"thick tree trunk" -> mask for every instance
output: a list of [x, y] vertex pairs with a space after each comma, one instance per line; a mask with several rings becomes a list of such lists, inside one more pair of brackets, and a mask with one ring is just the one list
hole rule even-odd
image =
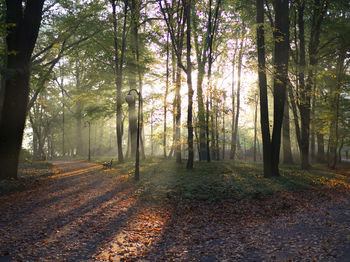
[[44, 0], [28, 0], [25, 9], [22, 5], [22, 1], [6, 0], [6, 23], [14, 26], [10, 28], [6, 40], [8, 53], [7, 58], [7, 70], [12, 72], [11, 76], [6, 79], [3, 89], [4, 94], [3, 99], [0, 118], [0, 167], [1, 165], [0, 179], [13, 178], [17, 178], [17, 170], [23, 135], [25, 124], [27, 107], [29, 95], [30, 60], [36, 41], [38, 34], [42, 16], [42, 11]]
[[264, 166], [264, 177], [279, 176], [279, 171], [278, 167], [279, 163], [280, 148], [281, 142], [281, 133], [284, 111], [284, 106], [286, 95], [286, 87], [288, 79], [287, 75], [288, 71], [289, 29], [289, 0], [278, 0], [274, 2], [275, 16], [275, 24], [276, 30], [273, 32], [275, 41], [274, 58], [273, 94], [274, 100], [274, 113], [272, 139], [270, 142], [270, 134], [268, 116], [267, 87], [266, 78], [265, 58], [264, 39], [264, 30], [263, 26], [264, 20], [264, 9], [262, 0], [257, 0], [257, 22], [259, 25], [257, 29], [259, 77], [261, 117], [261, 124], [263, 140]]
[[281, 139], [281, 135], [284, 112], [284, 107], [286, 95], [286, 87], [288, 79], [289, 41], [289, 0], [279, 0], [275, 2], [275, 20], [276, 32], [274, 32], [275, 41], [274, 58], [274, 63], [275, 73], [273, 83], [274, 88], [273, 92], [274, 100], [274, 113], [272, 141], [271, 157], [272, 165], [271, 176], [279, 176], [279, 163]]
[[256, 0], [256, 5], [257, 13], [256, 20], [258, 25], [257, 28], [257, 34], [258, 68], [258, 76], [260, 96], [260, 119], [262, 136], [263, 152], [264, 174], [265, 177], [271, 177], [271, 147], [270, 136], [269, 121], [268, 106], [267, 83], [266, 74], [265, 51], [264, 28], [264, 0]]

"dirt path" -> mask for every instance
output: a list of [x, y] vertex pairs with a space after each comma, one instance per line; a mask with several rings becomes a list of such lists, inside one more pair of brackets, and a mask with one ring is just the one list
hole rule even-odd
[[55, 175], [41, 179], [38, 187], [0, 197], [0, 261], [207, 261], [350, 261], [350, 198], [345, 196], [336, 200], [331, 197], [314, 193], [289, 195], [282, 199], [258, 201], [253, 203], [242, 200], [235, 203], [211, 204], [201, 203], [177, 206], [148, 204], [139, 202], [133, 185], [115, 169], [104, 171], [100, 165], [83, 162], [55, 162]]
[[[40, 187], [30, 190], [13, 194], [6, 197], [1, 197], [0, 216], [0, 248], [3, 255], [10, 261], [15, 258], [26, 261], [49, 261], [66, 260], [73, 261], [90, 259], [109, 236], [113, 233], [124, 220], [128, 213], [133, 212], [129, 208], [134, 200], [129, 197], [130, 187], [124, 180], [106, 176], [100, 165], [78, 162], [56, 162], [55, 167], [57, 174], [45, 180]], [[6, 260], [3, 256], [0, 261]], [[119, 207], [116, 211], [113, 207]], [[124, 204], [124, 209], [120, 208]]]

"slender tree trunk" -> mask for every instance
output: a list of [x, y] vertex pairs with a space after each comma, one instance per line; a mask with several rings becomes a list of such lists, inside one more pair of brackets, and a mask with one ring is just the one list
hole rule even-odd
[[[313, 85], [314, 76], [315, 68], [318, 62], [318, 50], [320, 39], [321, 26], [323, 19], [325, 13], [327, 9], [327, 0], [315, 0], [310, 33], [310, 39], [308, 48], [309, 58], [308, 76], [306, 81], [305, 88], [301, 85], [300, 86], [301, 101], [300, 104], [301, 130], [301, 166], [304, 170], [310, 168], [309, 153], [309, 147], [310, 123], [311, 93]], [[300, 67], [303, 68], [305, 67], [305, 54], [304, 35], [304, 31], [303, 10], [298, 9], [300, 14], [298, 19], [299, 23], [300, 39], [300, 48], [301, 52], [300, 57]], [[304, 81], [304, 76], [300, 74], [299, 80]], [[302, 4], [304, 5], [304, 0]]]
[[210, 116], [210, 122], [211, 140], [211, 151], [212, 155], [211, 158], [215, 160], [217, 159], [216, 156], [216, 142], [215, 138], [214, 113], [215, 113], [214, 110], [215, 110], [213, 105], [214, 95], [215, 91], [213, 90], [211, 81], [211, 77], [208, 77], [208, 86], [210, 89], [210, 98], [209, 103], [211, 111], [209, 112]]
[[169, 88], [169, 32], [167, 35], [166, 54], [166, 86], [164, 98], [164, 117], [163, 136], [163, 155], [165, 159], [167, 156], [167, 100]]
[[320, 133], [317, 133], [317, 160], [319, 163], [323, 163], [325, 162], [325, 158], [324, 143], [324, 135]]
[[342, 154], [341, 154], [344, 144], [344, 139], [342, 138], [338, 151], [338, 163], [340, 164], [342, 161]]
[[65, 154], [65, 99], [63, 87], [63, 76], [61, 73], [61, 82], [62, 90], [61, 88], [62, 100], [62, 155], [64, 158]]
[[206, 106], [206, 134], [207, 140], [206, 138], [207, 154], [207, 162], [209, 162], [211, 161], [210, 152], [210, 147], [209, 130], [209, 115], [210, 117], [209, 110], [209, 97], [210, 95], [209, 86], [207, 91]]
[[191, 0], [186, 0], [186, 5], [185, 9], [187, 24], [186, 38], [187, 54], [187, 74], [188, 96], [188, 114], [187, 118], [188, 138], [188, 154], [187, 169], [192, 169], [193, 167], [194, 156], [193, 147], [193, 132], [192, 115], [193, 97], [192, 78], [192, 74], [191, 51], [191, 6], [192, 8]]
[[198, 128], [198, 120], [195, 120], [194, 129], [194, 133], [196, 140], [196, 144], [198, 153], [198, 157], [200, 161], [200, 145], [199, 141]]
[[[219, 111], [218, 100], [216, 96], [214, 100], [215, 106], [214, 108], [215, 112], [215, 140], [216, 144], [215, 146], [216, 156], [216, 160], [220, 160], [220, 155], [219, 138]], [[218, 95], [217, 89], [215, 87], [216, 93]], [[217, 86], [217, 83], [214, 85]]]
[[288, 96], [286, 96], [286, 98], [284, 110], [283, 129], [283, 163], [286, 164], [291, 164], [293, 163], [293, 159], [291, 147], [290, 134], [290, 126], [289, 109]]
[[235, 134], [234, 129], [235, 131], [235, 92], [234, 83], [235, 63], [237, 48], [237, 39], [236, 41], [234, 50], [234, 54], [232, 62], [232, 89], [231, 93], [232, 103], [232, 114], [231, 133], [231, 142], [230, 159], [233, 160], [234, 158], [234, 143], [235, 139], [234, 138]]
[[[82, 120], [83, 122], [82, 115], [83, 105], [81, 101], [79, 99], [76, 104], [76, 113], [75, 111], [76, 119], [76, 146], [77, 152], [75, 153], [79, 156], [82, 156], [83, 154], [82, 127]], [[81, 93], [82, 92], [80, 82], [80, 66], [78, 62], [76, 62], [75, 74], [75, 78], [76, 82], [75, 81], [77, 93]]]
[[315, 126], [315, 115], [316, 97], [316, 93], [315, 95], [316, 89], [316, 78], [315, 76], [314, 82], [312, 94], [312, 102], [311, 107], [312, 105], [311, 112], [311, 137], [310, 146], [311, 160], [314, 161], [315, 161], [316, 157], [315, 153], [316, 145]]
[[153, 108], [151, 109], [150, 118], [150, 122], [151, 132], [150, 137], [151, 139], [150, 138], [151, 148], [151, 155], [153, 158], [154, 151], [154, 147], [153, 132]]
[[236, 112], [234, 129], [233, 140], [233, 160], [235, 156], [237, 149], [237, 139], [238, 127], [240, 108], [240, 97], [241, 77], [242, 62], [243, 50], [243, 42], [244, 40], [242, 39], [240, 44], [240, 48], [238, 56], [238, 74], [237, 91], [237, 95]]
[[[123, 119], [122, 110], [122, 94], [123, 76], [123, 72], [124, 56], [126, 41], [126, 29], [128, 6], [128, 0], [125, 1], [124, 10], [124, 18], [122, 36], [122, 41], [120, 50], [119, 45], [117, 34], [117, 25], [116, 4], [116, 0], [111, 1], [112, 6], [112, 10], [113, 18], [112, 17], [113, 25], [114, 52], [115, 74], [115, 80], [117, 95], [117, 101], [116, 124], [116, 132], [117, 142], [118, 158], [118, 162], [122, 163], [124, 161], [122, 143], [123, 129], [122, 124], [122, 117]], [[118, 55], [120, 51], [120, 56]]]
[[[173, 156], [175, 148], [176, 142], [176, 95], [173, 100], [172, 117], [173, 134], [172, 141], [172, 145], [170, 151], [168, 155], [168, 158], [170, 158]], [[174, 51], [172, 49], [172, 82], [173, 84], [176, 83], [176, 76], [177, 68]]]
[[[140, 73], [138, 61], [139, 60], [138, 53], [138, 27], [137, 29], [138, 23], [138, 16], [137, 5], [136, 0], [131, 0], [131, 22], [130, 29], [132, 33], [131, 36], [130, 49], [131, 53], [131, 57], [129, 57], [128, 62], [129, 68], [129, 72], [128, 76], [130, 89], [134, 89], [137, 88], [136, 77]], [[137, 131], [137, 125], [136, 104], [136, 100], [132, 103], [128, 104], [129, 114], [129, 127], [131, 146], [131, 150], [130, 152], [132, 157], [136, 156]], [[138, 89], [140, 90], [141, 85]], [[137, 105], [140, 106], [142, 105]]]
[[225, 156], [226, 142], [226, 138], [225, 121], [225, 108], [226, 98], [226, 94], [225, 92], [223, 96], [222, 109], [222, 119], [223, 127], [222, 125], [223, 140], [222, 159], [225, 160]]
[[[139, 38], [138, 27], [139, 29], [140, 11], [140, 6], [141, 2], [136, 0], [132, 0], [132, 6], [131, 10], [132, 14], [132, 23], [133, 39], [135, 49], [136, 61], [136, 65], [138, 80], [138, 85], [139, 91], [141, 98], [143, 98], [142, 93], [143, 95], [143, 89], [142, 76], [140, 58]], [[140, 142], [141, 156], [144, 161], [145, 157], [144, 140], [144, 127], [143, 129], [144, 124], [143, 103], [143, 99], [141, 99], [140, 108], [141, 113], [140, 114]]]
[[300, 100], [299, 107], [301, 123], [300, 145], [301, 161], [301, 165], [303, 169], [307, 169], [310, 167], [309, 158], [309, 140], [310, 118], [310, 94], [311, 90], [306, 89], [309, 88], [309, 84], [305, 85], [305, 73], [306, 59], [305, 44], [304, 21], [304, 15], [305, 3], [303, 0], [298, 6], [298, 15], [299, 37], [300, 54], [299, 63], [299, 73], [298, 78], [300, 94]]
[[257, 115], [258, 103], [257, 94], [255, 97], [255, 105], [254, 122], [254, 149], [253, 156], [253, 160], [255, 163], [257, 159], [256, 158], [256, 150], [257, 134]]
[[337, 74], [335, 88], [331, 88], [331, 93], [330, 91], [331, 99], [330, 103], [331, 107], [331, 121], [329, 135], [329, 151], [328, 166], [333, 169], [337, 168], [336, 167], [337, 162], [337, 150], [339, 143], [339, 111], [340, 97], [342, 81], [343, 77], [345, 57], [346, 52], [344, 48], [340, 52], [337, 64]]
[[175, 89], [176, 112], [175, 119], [176, 124], [175, 141], [175, 151], [176, 161], [177, 163], [181, 163], [181, 99], [180, 95], [181, 87], [181, 70], [179, 66], [177, 66]]
[[202, 89], [204, 74], [204, 68], [202, 64], [204, 63], [198, 65], [197, 87], [198, 112], [199, 132], [199, 143], [200, 147], [199, 158], [201, 160], [207, 160], [207, 155], [206, 136], [206, 122], [204, 105], [203, 96], [203, 89]]

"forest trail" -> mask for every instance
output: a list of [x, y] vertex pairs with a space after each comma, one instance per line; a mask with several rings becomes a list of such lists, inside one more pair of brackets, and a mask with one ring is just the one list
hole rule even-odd
[[52, 176], [43, 178], [37, 187], [0, 197], [0, 261], [204, 261], [349, 261], [350, 253], [350, 198], [333, 196], [314, 192], [290, 194], [264, 200], [241, 200], [233, 203], [211, 204], [203, 202], [177, 205], [148, 203], [139, 200], [136, 188], [118, 169], [103, 170], [101, 165], [79, 161], [68, 162], [54, 162], [54, 171]]

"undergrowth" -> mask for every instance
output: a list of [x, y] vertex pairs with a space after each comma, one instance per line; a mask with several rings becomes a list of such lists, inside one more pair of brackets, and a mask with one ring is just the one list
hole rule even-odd
[[[324, 186], [329, 186], [340, 185], [349, 187], [350, 181], [350, 176], [342, 175], [324, 168], [315, 168], [311, 170], [302, 170], [296, 166], [281, 166], [280, 170], [281, 176], [272, 178], [263, 178], [263, 164], [255, 164], [242, 162], [224, 161], [214, 161], [210, 163], [204, 162], [195, 162], [194, 170], [186, 170], [186, 163], [177, 164], [172, 160], [153, 159], [141, 163], [140, 170], [139, 194], [141, 198], [145, 200], [158, 201], [168, 200], [203, 201], [201, 200], [212, 202], [223, 200], [237, 200], [245, 198], [252, 199], [264, 199], [265, 197], [284, 192], [292, 192], [320, 188]], [[127, 166], [130, 168], [130, 161]]]

